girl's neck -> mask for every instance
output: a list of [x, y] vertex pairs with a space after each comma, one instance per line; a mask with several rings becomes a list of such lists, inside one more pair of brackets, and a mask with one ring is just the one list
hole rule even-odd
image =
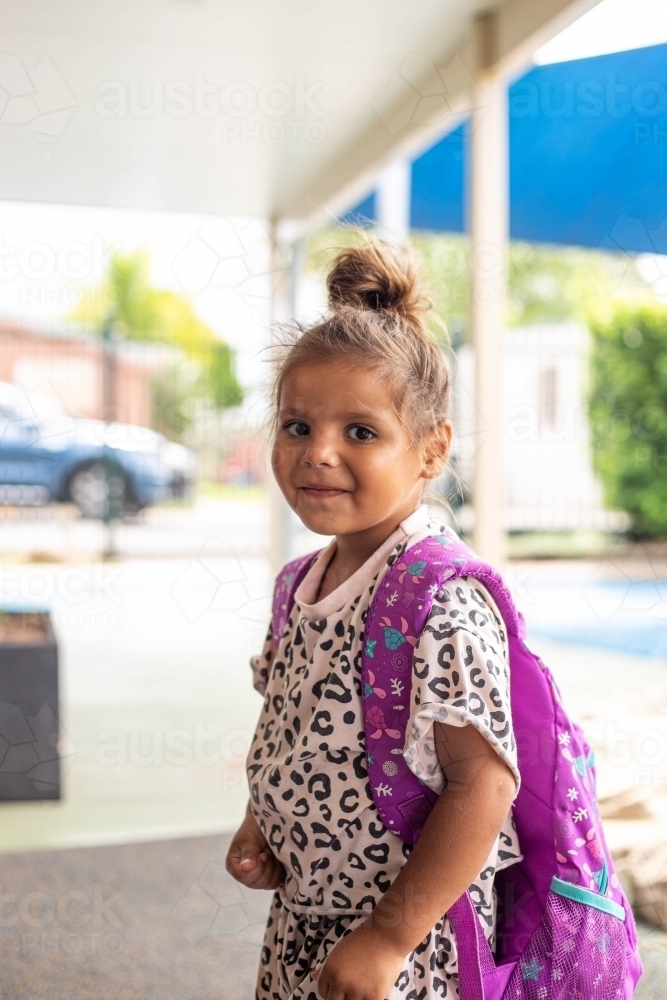
[[355, 557], [352, 561], [341, 556], [338, 539], [334, 552], [323, 573], [315, 599], [315, 603], [321, 601], [343, 584], [366, 562], [366, 558]]
[[322, 577], [316, 600], [321, 601], [351, 577], [396, 530], [400, 524], [412, 511], [404, 512], [361, 532], [336, 536], [336, 549]]

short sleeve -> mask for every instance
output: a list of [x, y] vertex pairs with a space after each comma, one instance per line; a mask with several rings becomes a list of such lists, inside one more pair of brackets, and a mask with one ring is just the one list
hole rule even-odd
[[471, 725], [486, 739], [513, 773], [518, 790], [520, 782], [511, 713], [507, 643], [504, 624], [489, 592], [476, 578], [463, 577], [442, 588], [435, 596], [426, 626], [416, 644], [414, 652], [410, 720], [407, 728], [404, 756], [409, 767], [424, 784], [440, 794], [446, 784], [438, 759], [434, 739], [433, 721], [459, 727]]
[[253, 686], [262, 696], [265, 694], [271, 669], [275, 655], [275, 646], [271, 627], [269, 627], [264, 646], [261, 654], [250, 657], [250, 664], [253, 676]]

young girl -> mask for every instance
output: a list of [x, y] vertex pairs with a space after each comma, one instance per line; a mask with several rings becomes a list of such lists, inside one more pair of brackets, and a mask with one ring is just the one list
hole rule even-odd
[[412, 660], [403, 665], [412, 710], [403, 755], [414, 775], [440, 794], [413, 849], [382, 824], [370, 791], [360, 685], [364, 623], [371, 600], [392, 563], [421, 538], [448, 530], [421, 503], [427, 484], [443, 471], [450, 447], [449, 374], [442, 354], [425, 329], [427, 306], [420, 293], [414, 265], [405, 251], [373, 243], [339, 254], [327, 279], [331, 317], [300, 333], [283, 348], [275, 378], [276, 429], [272, 460], [275, 477], [288, 502], [309, 529], [335, 539], [321, 552], [296, 591], [295, 602], [279, 641], [269, 633], [262, 655], [254, 659], [255, 686], [265, 699], [247, 764], [251, 796], [246, 818], [229, 848], [228, 869], [245, 886], [275, 890], [258, 971], [257, 1000], [423, 1000], [458, 996], [456, 944], [445, 913], [468, 888], [482, 926], [493, 947], [495, 919], [494, 873], [521, 859], [510, 810], [520, 782], [510, 712], [507, 645], [503, 621], [488, 591], [478, 580], [464, 577], [435, 594], [429, 621], [416, 643]]

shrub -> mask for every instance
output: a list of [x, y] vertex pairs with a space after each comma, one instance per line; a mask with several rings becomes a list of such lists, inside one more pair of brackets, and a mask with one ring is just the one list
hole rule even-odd
[[589, 417], [592, 433], [594, 466], [602, 481], [607, 505], [627, 511], [631, 518], [633, 536], [638, 538], [667, 535], [667, 309], [657, 304], [627, 305], [615, 306], [606, 317], [591, 321], [592, 345], [590, 365]]

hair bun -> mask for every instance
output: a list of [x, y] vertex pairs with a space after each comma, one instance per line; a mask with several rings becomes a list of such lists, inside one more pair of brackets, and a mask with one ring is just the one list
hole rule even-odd
[[420, 333], [425, 333], [425, 318], [431, 304], [421, 290], [417, 267], [409, 250], [379, 241], [368, 241], [365, 245], [344, 250], [336, 258], [327, 279], [329, 304], [334, 313], [346, 307], [379, 312], [393, 312], [403, 317], [409, 327]]

